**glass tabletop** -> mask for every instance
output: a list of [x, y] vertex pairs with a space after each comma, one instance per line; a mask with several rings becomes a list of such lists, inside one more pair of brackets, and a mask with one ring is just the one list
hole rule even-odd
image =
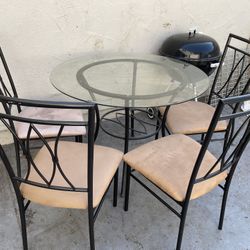
[[95, 102], [100, 105], [116, 107], [133, 107], [137, 108], [150, 107], [156, 107], [179, 103], [193, 99], [203, 94], [209, 87], [209, 78], [205, 73], [196, 67], [190, 64], [172, 59], [156, 55], [124, 54], [104, 55], [86, 55], [65, 62], [57, 66], [52, 72], [50, 76], [51, 82], [56, 89], [65, 94], [79, 100]]

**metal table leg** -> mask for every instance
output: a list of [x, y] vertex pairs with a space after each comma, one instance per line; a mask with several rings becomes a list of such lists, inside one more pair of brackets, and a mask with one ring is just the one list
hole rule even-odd
[[[127, 107], [125, 107], [125, 129], [124, 146], [124, 154], [128, 152], [129, 133], [129, 125], [130, 127], [129, 120], [129, 108]], [[120, 196], [122, 197], [124, 189], [124, 182], [126, 174], [125, 172], [126, 170], [126, 164], [124, 161], [123, 165], [122, 178], [121, 189]]]
[[134, 111], [132, 108], [131, 113], [131, 137], [134, 137]]

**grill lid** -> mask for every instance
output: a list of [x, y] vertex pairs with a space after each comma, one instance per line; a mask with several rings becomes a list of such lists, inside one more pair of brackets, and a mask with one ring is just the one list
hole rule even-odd
[[220, 56], [220, 49], [218, 43], [212, 38], [206, 35], [193, 32], [195, 33], [184, 33], [178, 34], [171, 36], [165, 40], [162, 46], [159, 51], [160, 54], [164, 56], [173, 57], [173, 58], [188, 61], [214, 61], [219, 60]]

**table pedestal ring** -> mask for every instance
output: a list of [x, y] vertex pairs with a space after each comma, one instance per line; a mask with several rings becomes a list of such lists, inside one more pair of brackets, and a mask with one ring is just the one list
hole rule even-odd
[[[107, 134], [111, 136], [119, 139], [128, 140], [136, 140], [145, 139], [154, 136], [159, 132], [160, 128], [157, 124], [161, 124], [161, 118], [158, 117], [157, 113], [153, 115], [153, 118], [148, 119], [148, 111], [144, 109], [132, 108], [120, 108], [118, 109], [113, 109], [101, 116], [100, 120], [101, 120], [100, 126], [103, 131]], [[128, 128], [129, 132], [128, 137], [126, 137], [125, 132], [126, 120], [126, 116], [128, 116], [130, 120]], [[104, 121], [108, 123], [105, 124], [111, 123], [113, 124], [112, 129], [105, 127]], [[142, 113], [145, 114], [143, 117], [137, 117], [142, 115]], [[127, 114], [126, 113], [126, 109], [128, 109]]]

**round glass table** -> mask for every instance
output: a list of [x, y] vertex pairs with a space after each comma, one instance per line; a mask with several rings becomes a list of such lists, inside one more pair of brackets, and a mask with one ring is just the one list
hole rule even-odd
[[[204, 93], [209, 88], [209, 78], [204, 72], [190, 64], [169, 58], [156, 55], [134, 54], [104, 54], [100, 55], [85, 55], [65, 62], [57, 66], [51, 73], [50, 80], [54, 87], [64, 94], [79, 100], [95, 102], [99, 105], [118, 108], [125, 111], [125, 135], [118, 135], [101, 128], [107, 133], [118, 138], [128, 140], [132, 140], [144, 138], [152, 136], [144, 131], [141, 132], [142, 136], [134, 136], [134, 115], [135, 109], [153, 107], [166, 106], [187, 101], [196, 98]], [[108, 112], [102, 119], [111, 120], [106, 117], [113, 112]], [[131, 124], [129, 125], [128, 116], [132, 115]], [[131, 128], [131, 136], [126, 132]], [[117, 123], [121, 124], [119, 118], [117, 118]]]
[[[204, 72], [190, 64], [172, 59], [156, 55], [124, 54], [107, 54], [105, 55], [92, 55], [79, 57], [65, 62], [57, 66], [51, 73], [50, 80], [54, 87], [64, 94], [74, 98], [78, 100], [94, 102], [99, 105], [111, 107], [115, 107], [116, 109], [107, 113], [102, 116], [101, 120], [106, 120], [122, 126], [123, 135], [117, 135], [105, 129], [101, 124], [101, 128], [108, 134], [117, 138], [124, 139], [124, 153], [128, 152], [128, 146], [129, 140], [142, 139], [152, 136], [158, 133], [160, 129], [160, 118], [156, 117], [158, 120], [154, 133], [147, 133], [147, 130], [139, 131], [134, 128], [134, 122], [137, 121], [145, 129], [145, 124], [152, 125], [148, 122], [144, 122], [135, 117], [135, 112], [139, 110], [145, 112], [145, 108], [154, 107], [167, 106], [187, 101], [196, 98], [204, 93], [209, 87], [209, 78]], [[116, 111], [116, 119], [108, 119], [107, 115]], [[123, 168], [122, 191], [123, 189], [125, 166]], [[135, 136], [135, 132], [139, 132], [140, 136]], [[124, 116], [124, 121], [119, 117]], [[125, 113], [121, 113], [122, 109]]]
[[78, 100], [95, 102], [100, 105], [123, 108], [133, 108], [156, 107], [170, 105], [187, 101], [196, 98], [205, 92], [209, 86], [209, 80], [206, 74], [196, 67], [187, 63], [156, 55], [124, 54], [108, 54], [104, 55], [85, 55], [65, 62], [57, 66], [52, 72], [50, 78], [51, 82], [56, 89], [65, 94]]

